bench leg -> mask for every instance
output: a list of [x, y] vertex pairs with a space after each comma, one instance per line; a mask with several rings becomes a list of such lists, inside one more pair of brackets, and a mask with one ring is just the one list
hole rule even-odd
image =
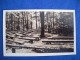
[[12, 53], [15, 53], [15, 48], [12, 48]]
[[30, 41], [31, 45], [33, 42], [34, 41]]

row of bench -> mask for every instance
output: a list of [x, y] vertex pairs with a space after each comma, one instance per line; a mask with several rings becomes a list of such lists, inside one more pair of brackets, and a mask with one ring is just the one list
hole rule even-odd
[[70, 39], [68, 40], [74, 39], [73, 36], [51, 36], [53, 37], [48, 37], [48, 39], [55, 39], [53, 40], [58, 39], [66, 39], [64, 40]]
[[[42, 51], [40, 50], [55, 50], [53, 49], [58, 50], [59, 50], [63, 47], [57, 47], [57, 46], [53, 48], [49, 47], [50, 46], [46, 47], [42, 46], [40, 47], [32, 45], [34, 46], [31, 45], [31, 46], [17, 45], [7, 44], [6, 46], [13, 48], [12, 49], [12, 53], [15, 53], [15, 50], [18, 49], [26, 48], [27, 49], [33, 49], [34, 51], [38, 50]], [[64, 48], [69, 49], [69, 48], [64, 47]], [[72, 49], [73, 49], [73, 48], [72, 47]]]

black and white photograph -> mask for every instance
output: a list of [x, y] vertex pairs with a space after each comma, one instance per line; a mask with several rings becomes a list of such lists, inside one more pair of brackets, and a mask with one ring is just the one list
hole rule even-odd
[[3, 13], [3, 51], [5, 56], [38, 56], [43, 55], [41, 56], [50, 55], [56, 55], [75, 54], [76, 50], [76, 40], [75, 35], [76, 37], [75, 30], [75, 11], [73, 10], [4, 10]]

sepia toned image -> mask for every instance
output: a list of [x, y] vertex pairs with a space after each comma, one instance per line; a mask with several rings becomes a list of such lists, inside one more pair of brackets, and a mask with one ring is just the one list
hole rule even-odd
[[75, 20], [74, 22], [75, 18], [75, 14], [74, 10], [9, 10], [11, 11], [7, 10], [4, 10], [3, 14], [4, 12], [3, 19], [4, 19], [3, 24], [4, 27], [3, 28], [4, 31], [3, 36], [3, 41], [4, 39], [3, 44], [4, 45], [3, 48], [5, 54], [11, 53], [9, 54], [16, 54], [17, 52], [19, 56], [20, 53], [24, 53], [25, 55], [29, 53], [30, 55], [30, 53], [34, 55], [35, 53], [42, 54], [40, 53], [48, 54], [46, 53], [50, 54], [49, 53], [53, 55], [59, 53], [74, 53], [75, 51]]

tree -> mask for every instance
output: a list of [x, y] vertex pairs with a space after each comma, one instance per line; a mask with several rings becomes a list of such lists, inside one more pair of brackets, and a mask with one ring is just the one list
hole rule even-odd
[[27, 14], [27, 20], [26, 29], [28, 30], [29, 29], [28, 24], [28, 12], [26, 12]]
[[24, 12], [22, 12], [22, 16], [23, 24], [23, 32], [24, 30]]
[[20, 21], [19, 13], [17, 13], [17, 17], [18, 21], [17, 20], [18, 24], [17, 27], [17, 31], [21, 30], [20, 29], [20, 25], [19, 27], [20, 22], [19, 19]]
[[11, 24], [11, 31], [13, 31], [13, 14], [11, 13], [10, 17], [11, 15], [10, 19], [11, 17], [11, 22], [10, 20]]
[[50, 12], [48, 12], [48, 13], [48, 33], [51, 33], [51, 22], [50, 19], [51, 21]]
[[40, 12], [41, 24], [41, 33], [40, 37], [43, 38], [45, 37], [44, 32], [44, 12]]
[[31, 30], [32, 28], [32, 23], [33, 25], [32, 20], [32, 14], [31, 16], [31, 20], [30, 25], [31, 23]]
[[73, 35], [73, 14], [70, 12], [62, 12], [58, 13], [60, 14], [59, 22], [59, 26], [58, 31], [60, 35], [69, 36]]
[[8, 12], [6, 12], [6, 27], [8, 31], [9, 28], [8, 25], [9, 27], [8, 22]]
[[33, 13], [36, 15], [34, 16], [36, 19], [36, 30], [37, 28], [37, 21], [38, 15], [37, 17], [37, 12]]
[[53, 14], [53, 26], [52, 31], [54, 34], [54, 11]]

